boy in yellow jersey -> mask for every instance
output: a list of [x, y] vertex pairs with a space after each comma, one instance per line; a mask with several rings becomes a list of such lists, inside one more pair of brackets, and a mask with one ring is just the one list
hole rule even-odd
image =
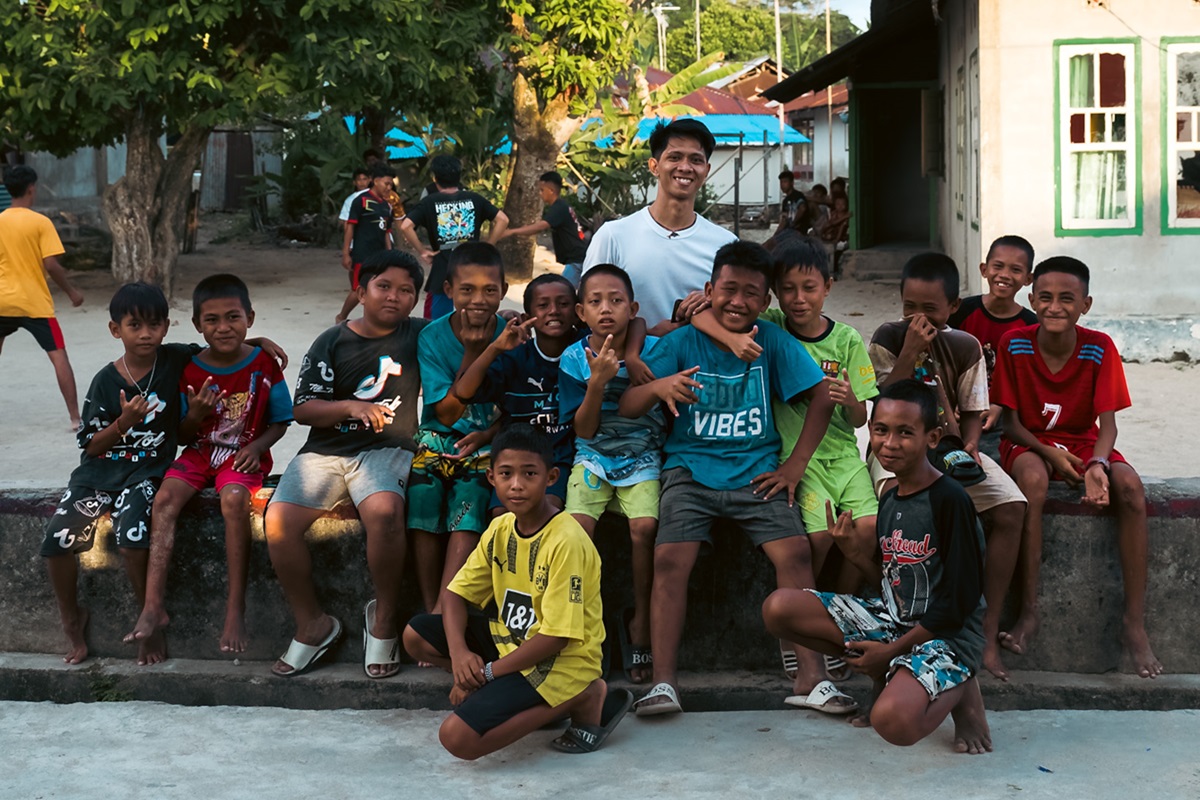
[[[493, 520], [462, 567], [441, 595], [442, 615], [424, 614], [413, 618], [404, 632], [404, 646], [412, 658], [439, 666], [455, 676], [449, 699], [456, 709], [442, 723], [438, 737], [445, 748], [456, 757], [471, 761], [507, 746], [556, 719], [570, 715], [571, 727], [551, 744], [562, 752], [581, 753], [596, 751], [634, 702], [629, 690], [610, 691], [601, 677], [601, 647], [604, 637], [600, 591], [600, 558], [589, 537], [573, 518], [547, 501], [546, 488], [557, 480], [552, 443], [545, 434], [521, 423], [504, 429], [494, 440], [488, 476], [507, 512]], [[485, 617], [482, 609], [490, 607], [496, 612]]]

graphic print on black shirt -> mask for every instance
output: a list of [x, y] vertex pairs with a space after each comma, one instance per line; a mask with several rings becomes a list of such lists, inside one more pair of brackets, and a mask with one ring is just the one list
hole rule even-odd
[[420, 319], [408, 319], [395, 332], [378, 338], [363, 338], [344, 323], [327, 330], [316, 339], [303, 359], [295, 393], [296, 407], [311, 400], [339, 401], [354, 399], [386, 406], [395, 416], [378, 434], [357, 419], [345, 420], [330, 428], [313, 427], [301, 452], [314, 452], [329, 455], [352, 456], [364, 450], [393, 446], [415, 451], [414, 435], [417, 425], [417, 401], [420, 385], [416, 338], [426, 322]]
[[140, 387], [132, 385], [112, 362], [99, 371], [90, 385], [82, 407], [83, 426], [77, 437], [79, 448], [85, 448], [95, 435], [111, 425], [121, 414], [120, 394], [123, 390], [127, 400], [144, 393], [150, 409], [143, 419], [136, 423], [101, 456], [95, 457], [83, 453], [79, 467], [72, 473], [72, 480], [96, 489], [117, 490], [149, 478], [159, 479], [176, 456], [181, 410], [179, 384], [183, 370], [200, 347], [184, 344], [167, 344], [159, 346], [153, 368], [139, 380]]

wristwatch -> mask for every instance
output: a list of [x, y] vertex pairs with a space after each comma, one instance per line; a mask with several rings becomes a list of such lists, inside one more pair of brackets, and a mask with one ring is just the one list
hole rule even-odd
[[1108, 458], [1098, 457], [1093, 456], [1087, 463], [1085, 467], [1085, 472], [1094, 464], [1100, 464], [1105, 472], [1108, 473], [1111, 471], [1111, 465]]
[[483, 672], [485, 681], [489, 683], [495, 680], [493, 673], [493, 662], [488, 662], [484, 665]]

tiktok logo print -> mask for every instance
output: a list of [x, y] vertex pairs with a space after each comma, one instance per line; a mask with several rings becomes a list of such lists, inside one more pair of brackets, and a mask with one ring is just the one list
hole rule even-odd
[[[377, 404], [386, 408], [394, 414], [403, 402], [398, 392], [391, 397], [385, 397], [389, 378], [393, 376], [399, 377], [403, 372], [403, 366], [390, 355], [379, 356], [376, 371], [361, 379], [353, 393], [356, 399]], [[342, 432], [358, 431], [365, 426], [357, 419], [342, 423], [339, 429]], [[326, 369], [324, 363], [317, 366]], [[389, 417], [388, 424], [392, 421]]]
[[[890, 535], [880, 537], [880, 546], [882, 550], [884, 599], [893, 618], [901, 621], [918, 620], [925, 615], [929, 608], [933, 581], [926, 563], [937, 552], [937, 548], [931, 545], [931, 535], [927, 533], [919, 540], [906, 537], [903, 530], [897, 526]], [[896, 512], [894, 523], [899, 524], [900, 512]]]
[[716, 441], [740, 441], [748, 443], [758, 442], [766, 436], [766, 425], [769, 420], [769, 398], [766, 389], [764, 371], [761, 366], [753, 366], [744, 372], [732, 375], [698, 372], [694, 377], [703, 387], [695, 391], [699, 399], [689, 410], [692, 433], [697, 439]]

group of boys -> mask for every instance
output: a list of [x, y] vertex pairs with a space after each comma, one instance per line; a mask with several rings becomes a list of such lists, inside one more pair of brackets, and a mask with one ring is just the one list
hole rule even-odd
[[[178, 507], [199, 488], [217, 485], [231, 545], [229, 610], [221, 648], [236, 652], [245, 646], [240, 622], [248, 496], [269, 468], [267, 449], [292, 417], [311, 428], [307, 442], [283, 474], [263, 520], [271, 561], [295, 619], [295, 637], [271, 671], [284, 678], [304, 674], [338, 642], [344, 627], [318, 601], [304, 532], [327, 510], [349, 498], [364, 524], [374, 597], [363, 611], [364, 670], [373, 679], [398, 673], [401, 644], [414, 660], [452, 672], [454, 711], [440, 727], [441, 742], [456, 756], [476, 759], [564, 716], [572, 722], [553, 746], [575, 754], [597, 749], [631, 707], [642, 717], [681, 711], [677, 672], [690, 572], [718, 522], [733, 522], [772, 560], [778, 589], [762, 605], [765, 627], [778, 637], [793, 684], [788, 704], [843, 715], [859, 708], [831, 679], [866, 673], [877, 685], [868, 721], [888, 742], [912, 744], [954, 715], [957, 750], [976, 753], [992, 749], [976, 674], [981, 666], [1005, 678], [999, 647], [1023, 653], [1036, 629], [1041, 504], [1052, 476], [1085, 486], [1087, 502], [1116, 506], [1126, 592], [1124, 643], [1143, 677], [1160, 673], [1144, 631], [1145, 507], [1138, 477], [1115, 450], [1114, 412], [1129, 405], [1118, 354], [1107, 336], [1076, 326], [1090, 305], [1086, 266], [1061, 256], [1032, 267], [1032, 247], [1012, 236], [995, 242], [981, 268], [992, 289], [959, 322], [975, 326], [996, 358], [990, 393], [985, 352], [973, 336], [945, 327], [959, 307], [959, 272], [947, 257], [925, 253], [906, 264], [901, 285], [904, 321], [882, 325], [868, 347], [854, 330], [821, 313], [833, 283], [826, 249], [805, 238], [773, 252], [711, 231], [691, 205], [708, 171], [712, 136], [693, 120], [656, 130], [650, 164], [660, 189], [653, 206], [598, 231], [577, 288], [556, 274], [529, 283], [520, 319], [498, 315], [507, 286], [499, 252], [488, 243], [463, 242], [447, 257], [441, 289], [454, 308], [429, 322], [411, 316], [425, 280], [421, 264], [405, 252], [382, 249], [360, 264], [356, 291], [364, 313], [319, 335], [303, 359], [293, 405], [286, 404], [269, 340], [249, 343], [250, 299], [225, 275], [196, 287], [193, 319], [209, 348], [162, 345], [167, 308], [150, 286], [124, 286], [113, 299], [111, 329], [126, 351], [96, 377], [85, 404], [84, 453], [43, 546], [76, 664], [86, 656], [83, 613], [74, 601], [74, 553], [90, 546], [96, 520], [108, 507], [143, 612], [131, 636], [143, 664], [165, 657], [163, 587]], [[617, 621], [628, 677], [653, 686], [640, 700], [604, 684], [601, 665], [600, 563], [591, 539], [605, 510], [630, 520], [634, 603]], [[398, 595], [410, 528], [424, 612], [403, 624]], [[999, 609], [1019, 562], [1022, 613], [1012, 630], [999, 631]], [[999, 465], [979, 449], [982, 435], [1004, 421]], [[1014, 294], [1032, 279], [1037, 324], [1027, 325]], [[866, 423], [871, 441], [866, 462], [859, 452], [855, 431]], [[859, 597], [863, 583], [877, 583], [879, 598]], [[177, 440], [189, 447], [173, 465]]]

